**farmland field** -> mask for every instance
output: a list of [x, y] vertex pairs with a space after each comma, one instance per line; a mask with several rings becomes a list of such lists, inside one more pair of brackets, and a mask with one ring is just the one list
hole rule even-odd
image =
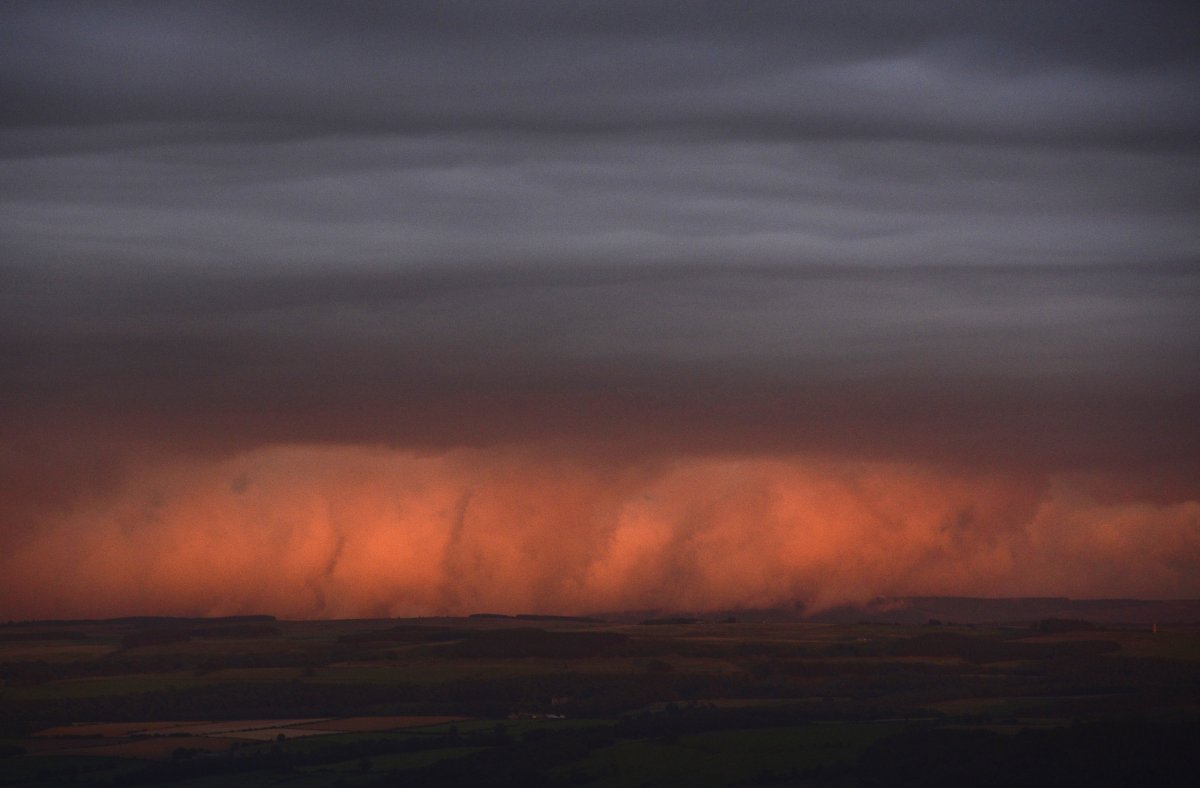
[[489, 618], [312, 622], [268, 621], [232, 626], [198, 620], [79, 622], [41, 642], [35, 625], [10, 624], [0, 642], [0, 785], [288, 785], [642, 785], [803, 784], [837, 786], [897, 784], [921, 762], [911, 784], [997, 784], [990, 762], [1060, 777], [1065, 769], [1108, 785], [1146, 757], [1160, 770], [1156, 784], [1170, 784], [1170, 774], [1197, 766], [1192, 743], [1200, 733], [1200, 630], [1191, 627], [1131, 628], [1006, 626], [707, 622], [655, 624]]

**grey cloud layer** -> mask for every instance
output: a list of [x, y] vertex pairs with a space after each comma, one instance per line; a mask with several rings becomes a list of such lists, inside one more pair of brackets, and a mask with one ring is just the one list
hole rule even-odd
[[4, 246], [11, 259], [55, 260], [84, 265], [122, 261], [219, 265], [288, 264], [320, 265], [497, 262], [939, 263], [1115, 263], [1193, 259], [1200, 244], [1193, 221], [1198, 194], [1195, 155], [1134, 152], [1052, 152], [911, 143], [668, 143], [655, 140], [545, 143], [469, 136], [458, 138], [338, 138], [282, 143], [171, 144], [142, 150], [12, 159], [0, 162]]
[[1200, 67], [1185, 6], [1165, 3], [943, 3], [567, 4], [545, 3], [264, 4], [13, 3], [0, 12], [0, 230], [9, 259], [91, 264], [113, 260], [241, 265], [543, 261], [634, 262], [1118, 262], [1193, 259], [1200, 245], [1192, 226], [1200, 196], [1200, 103], [1194, 90]]
[[987, 439], [1072, 462], [1120, 455], [1194, 459], [1187, 417], [1200, 392], [1196, 214], [1200, 203], [1200, 71], [1193, 13], [1178, 3], [543, 3], [8, 3], [0, 11], [0, 271], [0, 386], [17, 411], [107, 412], [264, 422], [263, 439], [381, 439], [438, 443], [511, 439], [534, 430], [604, 434], [612, 430], [707, 434], [712, 445], [797, 449], [843, 445], [899, 454]]
[[1139, 466], [1185, 474], [1195, 470], [1197, 434], [1191, 414], [1200, 398], [1200, 342], [1192, 329], [1200, 279], [1188, 265], [933, 268], [791, 267], [440, 267], [417, 271], [250, 273], [173, 271], [169, 277], [139, 268], [88, 276], [70, 272], [10, 268], [3, 394], [35, 425], [47, 413], [116, 421], [115, 429], [232, 449], [270, 441], [361, 441], [444, 447], [548, 440], [585, 441], [650, 451], [782, 451], [1051, 468]]
[[479, 129], [556, 133], [679, 129], [726, 138], [730, 133], [805, 138], [955, 137], [1039, 141], [1192, 145], [1179, 121], [1196, 122], [1198, 110], [1187, 86], [1196, 66], [1189, 16], [1180, 5], [1148, 3], [957, 3], [952, 10], [939, 3], [758, 3], [739, 8], [722, 3], [608, 3], [598, 4], [452, 2], [389, 4], [141, 4], [17, 5], [4, 42], [8, 125], [115, 122], [238, 121], [313, 130], [413, 131]]

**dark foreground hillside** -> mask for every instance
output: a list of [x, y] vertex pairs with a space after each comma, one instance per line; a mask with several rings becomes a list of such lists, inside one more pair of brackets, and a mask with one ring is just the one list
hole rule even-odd
[[681, 618], [621, 625], [581, 619], [483, 616], [462, 619], [299, 622], [256, 620], [137, 619], [0, 625], [0, 785], [186, 785], [190, 786], [483, 785], [1191, 785], [1200, 760], [1200, 631], [1187, 627], [1108, 627], [1079, 619], [1048, 619], [1010, 627], [880, 624], [707, 622]]

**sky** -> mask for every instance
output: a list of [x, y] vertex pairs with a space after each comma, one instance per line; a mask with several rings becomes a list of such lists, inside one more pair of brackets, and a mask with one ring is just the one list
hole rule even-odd
[[1200, 598], [1200, 16], [1185, 3], [1153, 2], [466, 2], [11, 2], [0, 14], [0, 619], [268, 613], [291, 618], [640, 610], [700, 611], [798, 604], [811, 611], [893, 595]]

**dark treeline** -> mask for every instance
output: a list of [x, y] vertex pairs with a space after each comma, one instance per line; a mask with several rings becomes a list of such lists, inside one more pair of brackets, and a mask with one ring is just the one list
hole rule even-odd
[[531, 628], [472, 629], [414, 625], [401, 625], [392, 628], [344, 635], [339, 638], [340, 643], [360, 646], [393, 643], [411, 644], [428, 643], [442, 643], [434, 651], [438, 654], [451, 657], [474, 658], [530, 658], [573, 659], [603, 656], [614, 652], [629, 642], [630, 638], [624, 634], [608, 631], [562, 631]]

